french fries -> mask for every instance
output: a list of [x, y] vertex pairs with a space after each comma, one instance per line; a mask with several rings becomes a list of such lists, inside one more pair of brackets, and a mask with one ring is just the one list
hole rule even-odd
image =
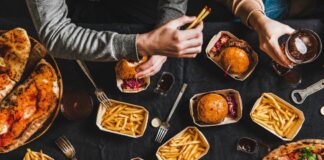
[[42, 151], [38, 152], [35, 152], [31, 150], [30, 150], [28, 147], [27, 152], [25, 155], [24, 160], [54, 160], [48, 156], [44, 154], [43, 153]]
[[132, 136], [137, 136], [142, 134], [143, 132], [143, 125], [147, 123], [145, 121], [147, 117], [147, 114], [145, 110], [141, 108], [137, 107], [131, 106], [124, 104], [113, 103], [111, 107], [104, 113], [102, 119], [101, 124], [105, 129], [109, 130], [123, 134], [126, 134]]
[[204, 141], [203, 135], [199, 132], [197, 128], [192, 128], [188, 127], [185, 131], [181, 132], [170, 140], [165, 144], [158, 149], [157, 153], [161, 159], [166, 160], [195, 160], [200, 158], [205, 154], [207, 153], [209, 148], [208, 143]]
[[197, 26], [210, 14], [211, 10], [211, 8], [207, 6], [205, 6], [202, 11], [201, 11], [197, 17], [186, 29], [186, 30], [191, 29]]
[[259, 104], [254, 110], [251, 114], [251, 118], [257, 123], [269, 129], [274, 131], [280, 136], [284, 138], [288, 137], [288, 136], [291, 131], [291, 129], [295, 127], [298, 123], [297, 123], [300, 117], [299, 116], [294, 110], [282, 102], [277, 100], [271, 95], [267, 93], [264, 93]]

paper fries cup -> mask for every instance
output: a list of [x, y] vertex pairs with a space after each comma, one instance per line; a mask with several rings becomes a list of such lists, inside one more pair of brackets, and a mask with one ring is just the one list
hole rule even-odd
[[188, 126], [177, 134], [167, 141], [162, 145], [159, 147], [156, 153], [156, 156], [158, 160], [167, 160], [163, 158], [159, 153], [160, 148], [166, 145], [174, 138], [182, 134], [188, 130], [189, 129], [193, 129], [197, 132], [199, 136], [202, 141], [202, 145], [207, 148], [206, 149], [197, 159], [199, 159], [206, 155], [208, 153], [210, 146], [207, 140], [201, 131], [197, 128], [193, 126]]
[[[215, 57], [211, 56], [210, 52], [211, 50], [214, 46], [216, 42], [220, 39], [222, 34], [226, 34], [227, 35], [233, 39], [238, 39], [238, 38], [229, 32], [225, 31], [220, 31], [219, 33], [212, 37], [212, 38], [208, 44], [205, 51], [208, 58], [213, 62], [220, 68], [225, 72], [226, 72], [226, 68], [223, 68], [223, 67], [220, 61], [220, 56]], [[243, 81], [248, 77], [249, 77], [254, 70], [258, 63], [258, 60], [259, 62], [258, 56], [255, 51], [253, 51], [251, 57], [251, 63], [248, 69], [245, 73], [238, 75], [240, 74], [235, 74], [229, 73], [229, 74], [232, 78], [236, 80]]]
[[287, 137], [284, 137], [278, 134], [278, 133], [264, 125], [258, 122], [254, 119], [252, 115], [255, 110], [260, 106], [261, 101], [264, 97], [264, 95], [265, 93], [263, 93], [260, 98], [256, 101], [250, 113], [250, 116], [252, 120], [253, 121], [257, 124], [270, 132], [279, 138], [285, 141], [289, 141], [293, 140], [300, 130], [301, 129], [305, 119], [303, 112], [292, 105], [285, 101], [279, 97], [272, 93], [266, 93], [268, 94], [273, 97], [276, 101], [280, 102], [285, 105], [285, 107], [289, 108], [295, 112], [298, 116], [299, 117], [297, 121], [293, 127], [289, 132]]
[[107, 129], [103, 126], [101, 125], [102, 119], [106, 111], [106, 108], [102, 105], [100, 104], [97, 115], [96, 124], [100, 130], [107, 132], [108, 132], [120, 135], [134, 138], [138, 138], [143, 136], [146, 129], [149, 115], [149, 112], [142, 106], [140, 106], [123, 102], [114, 100], [110, 100], [112, 104], [113, 103], [122, 104], [136, 108], [139, 108], [145, 111], [143, 125], [142, 123], [141, 130], [141, 134], [137, 135], [131, 135]]
[[123, 80], [121, 79], [116, 78], [116, 84], [119, 90], [124, 93], [138, 93], [147, 89], [150, 84], [150, 77], [146, 77], [145, 79], [146, 85], [145, 87], [140, 88], [137, 90], [130, 90], [124, 89], [121, 87], [123, 83]]
[[[207, 92], [196, 94], [190, 99], [189, 107], [190, 113], [194, 123], [198, 126], [201, 127], [207, 127], [218, 126], [222, 125], [235, 123], [239, 121], [241, 119], [243, 110], [243, 106], [241, 97], [239, 92], [233, 89], [225, 89], [223, 90], [218, 90]], [[209, 94], [210, 93], [216, 93], [225, 96], [231, 93], [234, 95], [234, 98], [237, 105], [237, 115], [235, 119], [232, 118], [228, 116], [220, 123], [214, 124], [210, 124], [204, 123], [199, 121], [197, 115], [197, 106], [198, 102], [203, 95]]]

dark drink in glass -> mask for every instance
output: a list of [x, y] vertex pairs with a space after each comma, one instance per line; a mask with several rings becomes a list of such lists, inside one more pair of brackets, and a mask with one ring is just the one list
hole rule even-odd
[[321, 52], [322, 46], [321, 40], [320, 38], [314, 31], [306, 29], [301, 29], [296, 31], [290, 36], [289, 36], [285, 44], [285, 53], [289, 60], [295, 64], [301, 64], [308, 63], [312, 62], [317, 59]]
[[70, 120], [81, 120], [89, 116], [92, 112], [93, 108], [93, 104], [92, 99], [90, 95], [84, 91], [80, 90], [74, 90], [72, 91], [67, 91], [67, 92], [63, 94], [63, 103], [61, 106], [61, 111], [64, 117], [65, 117]]
[[[321, 53], [322, 47], [322, 43], [320, 38], [314, 31], [307, 29], [299, 29], [283, 40], [281, 47], [287, 57], [295, 66], [298, 65], [312, 62], [318, 58]], [[291, 71], [291, 69], [282, 66], [274, 62], [273, 67], [278, 75], [283, 76], [287, 83], [292, 84], [299, 84], [301, 81], [301, 77], [297, 72]]]

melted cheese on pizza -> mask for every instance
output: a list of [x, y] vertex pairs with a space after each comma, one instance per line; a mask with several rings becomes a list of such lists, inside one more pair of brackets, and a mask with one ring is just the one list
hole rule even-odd
[[2, 121], [0, 119], [0, 147], [4, 147], [9, 145], [14, 139], [20, 136], [30, 123], [39, 118], [43, 115], [48, 113], [51, 107], [56, 104], [57, 96], [53, 91], [54, 85], [57, 81], [56, 75], [52, 67], [47, 65], [41, 64], [43, 65], [38, 66], [36, 71], [34, 71], [29, 79], [15, 90], [14, 94], [10, 95], [8, 105], [9, 103], [9, 108], [4, 108], [0, 110], [0, 117]]
[[0, 101], [11, 91], [16, 83], [15, 81], [11, 80], [7, 74], [0, 74]]

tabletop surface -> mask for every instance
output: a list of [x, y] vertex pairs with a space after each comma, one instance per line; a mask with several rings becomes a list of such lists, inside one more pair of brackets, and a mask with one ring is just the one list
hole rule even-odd
[[[207, 155], [201, 159], [206, 160], [249, 160], [260, 159], [260, 155], [249, 155], [236, 151], [237, 140], [241, 137], [252, 137], [275, 148], [285, 142], [251, 121], [249, 114], [255, 101], [263, 92], [272, 92], [292, 104], [293, 104], [289, 96], [293, 88], [282, 84], [283, 80], [275, 74], [271, 67], [270, 59], [258, 49], [257, 34], [238, 23], [206, 23], [204, 30], [204, 42], [203, 51], [196, 59], [175, 59], [169, 58], [162, 68], [161, 72], [151, 78], [151, 84], [146, 91], [136, 94], [122, 94], [116, 86], [114, 68], [115, 62], [97, 63], [91, 62], [87, 63], [99, 86], [103, 88], [112, 99], [123, 101], [144, 106], [150, 113], [149, 122], [155, 117], [165, 119], [169, 112], [183, 83], [188, 83], [188, 87], [171, 120], [171, 127], [165, 138], [164, 142], [186, 127], [194, 125], [189, 112], [189, 100], [194, 94], [209, 91], [232, 88], [239, 91], [243, 101], [243, 117], [238, 123], [210, 128], [199, 128], [206, 137], [210, 145], [210, 149]], [[138, 156], [148, 160], [156, 159], [155, 153], [160, 144], [153, 142], [158, 130], [148, 125], [143, 137], [135, 139], [100, 131], [95, 124], [98, 102], [95, 102], [93, 111], [90, 117], [81, 121], [68, 121], [60, 113], [53, 125], [42, 137], [27, 145], [6, 154], [0, 154], [0, 160], [14, 160], [22, 159], [28, 147], [36, 151], [41, 150], [56, 159], [61, 160], [65, 158], [55, 145], [54, 140], [61, 135], [65, 135], [75, 146], [79, 159], [84, 160], [127, 160]], [[211, 37], [222, 30], [229, 31], [238, 37], [248, 41], [259, 55], [260, 61], [252, 75], [243, 82], [234, 80], [226, 75], [212, 62], [206, 56], [204, 50]], [[303, 111], [306, 118], [302, 128], [294, 140], [309, 138], [317, 138], [324, 139], [324, 117], [320, 115], [320, 108], [324, 105], [323, 90], [309, 97], [302, 105], [294, 105]], [[94, 100], [93, 88], [75, 61], [57, 59], [62, 74], [64, 86], [64, 92], [83, 90], [91, 94]], [[295, 69], [302, 75], [303, 81], [297, 88], [303, 88], [324, 78], [324, 53], [314, 63], [300, 66]], [[162, 71], [168, 71], [175, 75], [175, 84], [166, 97], [157, 95], [153, 90]], [[295, 28], [308, 28], [317, 32], [324, 40], [324, 24], [318, 20], [290, 20], [284, 22]], [[146, 27], [135, 25], [128, 26], [124, 25], [84, 25], [97, 30], [113, 30], [123, 33], [134, 33], [148, 31]], [[1, 29], [10, 29], [16, 25], [0, 25]], [[29, 34], [36, 36], [34, 30], [28, 30]]]

